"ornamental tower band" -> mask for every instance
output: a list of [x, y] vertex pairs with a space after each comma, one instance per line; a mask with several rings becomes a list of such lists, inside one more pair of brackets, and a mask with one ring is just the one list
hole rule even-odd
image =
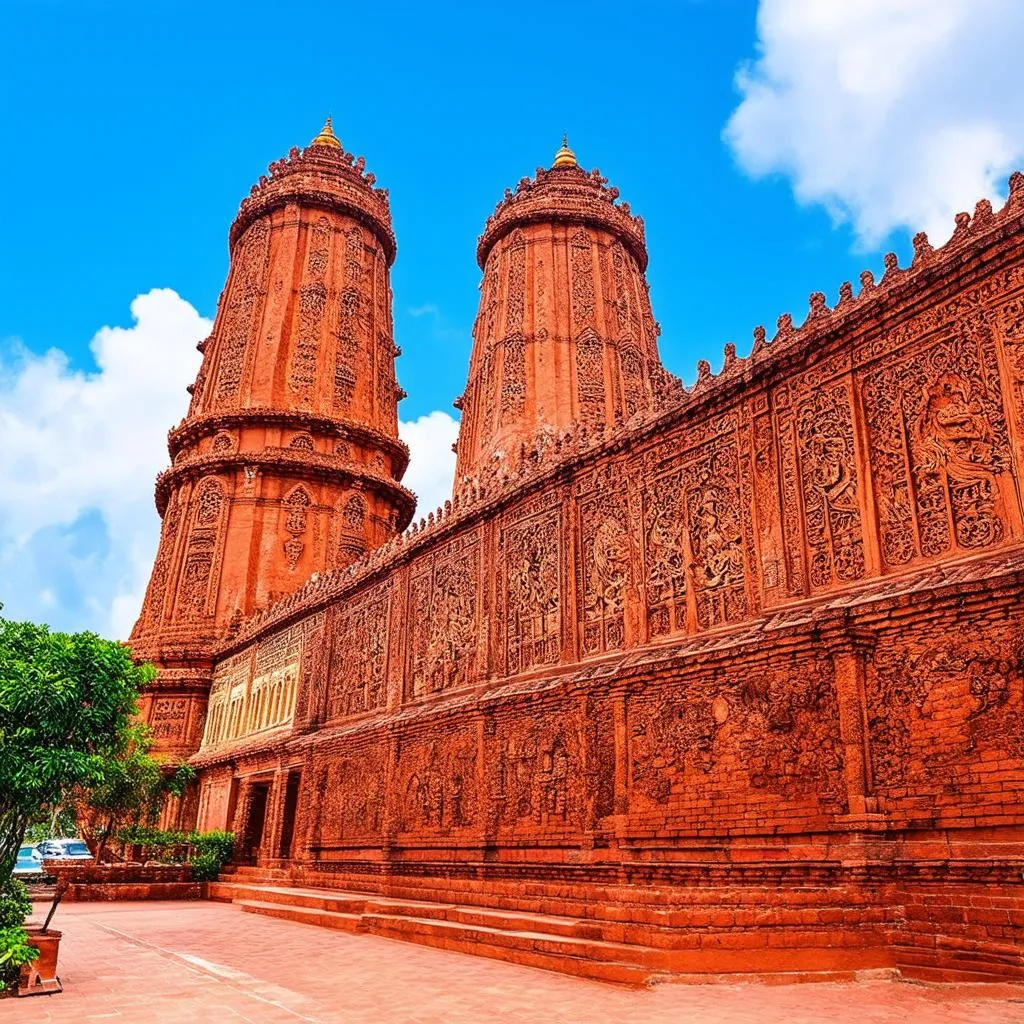
[[186, 756], [195, 750], [202, 731], [212, 646], [243, 618], [294, 591], [313, 574], [345, 566], [409, 525], [415, 498], [400, 483], [409, 453], [397, 435], [397, 400], [404, 395], [396, 383], [389, 269], [397, 254], [386, 191], [376, 188], [363, 160], [345, 152], [328, 121], [308, 148], [273, 163], [243, 202], [229, 233], [230, 269], [210, 337], [198, 345], [203, 357], [186, 418], [168, 436], [172, 466], [157, 479], [156, 503], [163, 520], [158, 553], [140, 617], [130, 640], [137, 655], [153, 660], [161, 670], [153, 692], [177, 697], [154, 727], [158, 748]]

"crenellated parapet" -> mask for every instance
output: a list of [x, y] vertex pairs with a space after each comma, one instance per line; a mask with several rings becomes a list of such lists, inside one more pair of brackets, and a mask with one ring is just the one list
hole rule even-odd
[[619, 189], [608, 186], [608, 179], [596, 168], [588, 172], [581, 168], [567, 146], [563, 146], [564, 156], [549, 169], [538, 167], [533, 178], [522, 177], [514, 190], [508, 189], [486, 222], [484, 231], [478, 240], [477, 259], [480, 269], [484, 269], [491, 250], [498, 240], [516, 227], [535, 223], [546, 224], [563, 222], [587, 225], [613, 234], [629, 248], [641, 271], [646, 271], [648, 261], [643, 218], [632, 214], [628, 202], [619, 202]]
[[229, 240], [232, 249], [251, 224], [275, 209], [296, 203], [332, 211], [342, 211], [374, 232], [383, 248], [389, 267], [394, 261], [397, 248], [392, 228], [388, 191], [375, 186], [376, 176], [367, 171], [365, 158], [348, 153], [334, 135], [329, 117], [324, 131], [305, 149], [292, 148], [287, 157], [272, 162], [242, 203], [230, 231]]

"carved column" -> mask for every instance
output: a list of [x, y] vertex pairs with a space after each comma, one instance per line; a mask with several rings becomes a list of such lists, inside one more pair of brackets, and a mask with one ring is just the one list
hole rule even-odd
[[830, 647], [834, 669], [841, 738], [844, 752], [844, 772], [850, 816], [855, 818], [877, 814], [877, 799], [874, 793], [868, 734], [867, 711], [865, 691], [866, 655], [873, 642], [871, 635], [846, 633], [835, 637]]
[[275, 860], [279, 858], [279, 846], [288, 771], [279, 764], [274, 772], [268, 795], [263, 833], [259, 853], [260, 859]]

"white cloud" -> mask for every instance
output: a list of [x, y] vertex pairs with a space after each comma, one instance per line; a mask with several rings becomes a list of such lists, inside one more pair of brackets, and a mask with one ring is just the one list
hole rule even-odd
[[1017, 0], [761, 0], [758, 15], [759, 58], [736, 75], [742, 98], [724, 132], [743, 170], [756, 177], [779, 172], [789, 177], [799, 202], [825, 204], [837, 221], [850, 221], [862, 245], [877, 245], [893, 229], [927, 230], [936, 244], [951, 235], [954, 214], [982, 198], [999, 199], [1008, 172], [1024, 160], [1024, 109], [1019, 102], [1015, 72], [1024, 38], [1024, 5]]
[[[64, 630], [92, 629], [109, 636], [126, 638], [138, 614], [158, 542], [159, 520], [153, 502], [154, 475], [167, 465], [166, 432], [184, 416], [189, 400], [184, 388], [194, 379], [201, 359], [194, 344], [208, 334], [212, 325], [172, 289], [155, 289], [131, 302], [132, 328], [103, 327], [90, 343], [98, 369], [94, 374], [73, 370], [64, 352], [54, 348], [40, 356], [13, 341], [0, 354], [0, 596], [6, 616], [44, 621]], [[436, 411], [399, 426], [412, 454], [404, 483], [417, 493], [422, 516], [450, 498], [455, 458], [451, 449], [459, 424], [445, 412]]]
[[455, 464], [455, 455], [451, 447], [458, 435], [459, 423], [444, 411], [436, 410], [415, 420], [399, 423], [399, 434], [410, 448], [410, 464], [402, 483], [418, 495], [417, 518], [423, 517], [439, 508], [451, 495]]
[[132, 328], [102, 327], [90, 344], [99, 371], [89, 374], [72, 369], [66, 355], [56, 348], [38, 356], [15, 342], [0, 354], [0, 586], [5, 616], [43, 620], [63, 629], [90, 629], [119, 638], [126, 637], [137, 615], [155, 553], [159, 524], [153, 501], [154, 476], [167, 462], [166, 432], [187, 411], [186, 385], [196, 376], [200, 358], [194, 344], [209, 332], [211, 324], [172, 289], [153, 289], [131, 303]]

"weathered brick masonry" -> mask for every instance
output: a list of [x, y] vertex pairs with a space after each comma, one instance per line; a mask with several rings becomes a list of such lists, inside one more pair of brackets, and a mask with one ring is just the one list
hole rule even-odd
[[388, 267], [395, 254], [385, 198], [329, 131], [270, 169], [232, 227], [232, 267], [187, 420], [170, 434], [173, 466], [157, 485], [164, 526], [157, 568], [133, 642], [162, 669], [145, 711], [165, 749], [200, 768], [199, 792], [172, 813], [203, 828], [234, 827], [251, 862], [307, 884], [581, 917], [610, 935], [666, 950], [665, 969], [679, 973], [899, 967], [926, 977], [1024, 978], [1024, 739], [1021, 462], [1024, 447], [1024, 177], [1014, 174], [1003, 210], [981, 203], [938, 251], [917, 235], [913, 265], [841, 287], [835, 308], [816, 292], [803, 327], [782, 316], [773, 340], [759, 327], [748, 359], [729, 346], [717, 377], [703, 361], [691, 390], [661, 368], [646, 285], [643, 227], [597, 172], [584, 173], [568, 150], [503, 199], [478, 245], [483, 278], [451, 503], [403, 533], [413, 505], [399, 482], [407, 458], [397, 438]]

